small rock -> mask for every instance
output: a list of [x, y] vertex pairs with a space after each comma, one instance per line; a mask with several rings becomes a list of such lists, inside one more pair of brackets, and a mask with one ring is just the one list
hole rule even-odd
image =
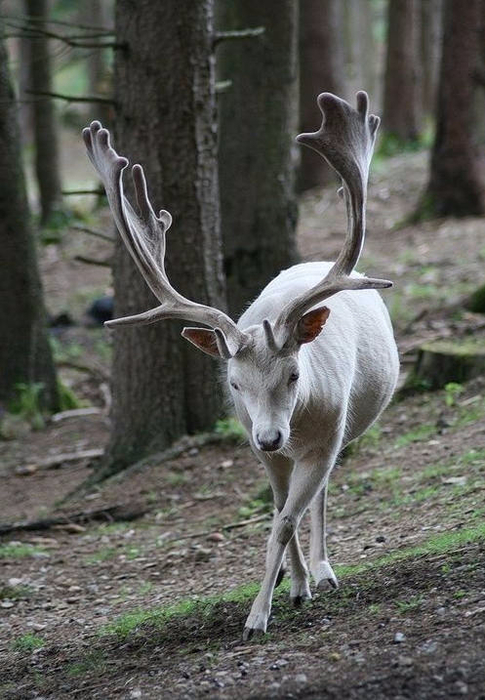
[[383, 535], [377, 535], [375, 539], [376, 542], [381, 543], [386, 542], [386, 537]]
[[302, 673], [295, 675], [295, 682], [299, 684], [303, 684], [307, 683], [308, 679], [306, 675], [307, 674]]
[[393, 641], [393, 643], [398, 644], [404, 642], [406, 639], [406, 637], [404, 633], [400, 632], [396, 632]]
[[407, 656], [400, 655], [398, 658], [398, 662], [399, 666], [408, 667], [413, 665], [413, 660], [411, 657]]
[[5, 609], [14, 607], [14, 603], [12, 601], [8, 600], [4, 600], [0, 601], [0, 607]]
[[337, 661], [340, 660], [341, 656], [338, 652], [331, 652], [333, 653], [329, 654], [329, 660], [333, 661]]
[[207, 536], [207, 540], [215, 542], [221, 542], [225, 540], [225, 535], [219, 532], [214, 532]]
[[229, 468], [233, 466], [234, 465], [234, 461], [232, 459], [228, 459], [221, 462], [220, 467], [226, 469], [224, 468]]
[[270, 667], [271, 670], [278, 670], [283, 667], [287, 665], [288, 665], [288, 660], [283, 658], [276, 660]]
[[142, 697], [142, 693], [141, 689], [138, 688], [134, 688], [130, 693], [130, 698], [132, 698], [134, 700]]
[[197, 447], [193, 447], [188, 451], [188, 455], [192, 457], [195, 456], [196, 456], [199, 454], [199, 450]]
[[21, 578], [15, 578], [13, 577], [8, 579], [8, 585], [12, 587], [15, 587], [20, 585], [23, 583], [23, 579]]
[[468, 693], [468, 686], [465, 682], [461, 681], [456, 681], [454, 685], [455, 688], [458, 693], [463, 695], [467, 695]]

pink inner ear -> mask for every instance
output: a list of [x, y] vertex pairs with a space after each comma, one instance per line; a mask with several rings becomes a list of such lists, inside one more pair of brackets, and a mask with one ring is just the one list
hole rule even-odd
[[306, 313], [300, 320], [297, 327], [297, 339], [300, 344], [308, 343], [314, 340], [320, 333], [327, 320], [331, 310], [324, 306]]
[[184, 328], [182, 334], [185, 339], [186, 339], [202, 351], [214, 357], [220, 358], [220, 354], [218, 348], [214, 331], [208, 329], [198, 328]]

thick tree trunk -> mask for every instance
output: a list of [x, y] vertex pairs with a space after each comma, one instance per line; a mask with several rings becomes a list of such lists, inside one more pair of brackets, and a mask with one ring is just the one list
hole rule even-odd
[[7, 54], [0, 35], [0, 244], [2, 267], [0, 278], [0, 403], [6, 403], [14, 395], [16, 385], [20, 383], [42, 383], [44, 388], [40, 398], [45, 408], [58, 410], [58, 398], [55, 372], [46, 329], [41, 284], [39, 274], [21, 163], [17, 109], [8, 72]]
[[440, 73], [436, 137], [432, 152], [430, 177], [428, 187], [420, 207], [423, 216], [454, 216], [483, 215], [485, 211], [485, 188], [481, 178], [475, 135], [473, 97], [477, 87], [475, 77], [480, 49], [479, 41], [481, 4], [484, 0], [469, 0], [465, 3], [458, 3], [451, 0], [445, 0], [443, 50]]
[[235, 0], [231, 2], [219, 1], [218, 27], [222, 30], [233, 30], [264, 25], [266, 31], [261, 37], [242, 41], [228, 41], [222, 44], [217, 55], [220, 78], [232, 81], [232, 86], [219, 98], [220, 131], [219, 160], [222, 224], [229, 309], [232, 315], [239, 315], [244, 308], [281, 269], [290, 265], [295, 260], [295, 231], [297, 214], [294, 192], [294, 179], [297, 154], [294, 141], [298, 126], [297, 7], [295, 0], [282, 0], [277, 4], [258, 0]]
[[[168, 237], [167, 272], [174, 286], [191, 299], [220, 307], [224, 306], [217, 181], [215, 103], [212, 46], [212, 0], [179, 3], [175, 0], [118, 0], [116, 14], [117, 40], [128, 47], [116, 53], [115, 76], [117, 113], [115, 147], [133, 163], [140, 162], [146, 170], [150, 195], [155, 207], [164, 206], [173, 214], [174, 223]], [[221, 409], [217, 364], [180, 338], [181, 323], [164, 321], [152, 326], [116, 330], [113, 372], [113, 428], [108, 460], [111, 471], [115, 471], [155, 449], [162, 449], [182, 434], [211, 428]], [[147, 310], [157, 303], [120, 241], [117, 246], [114, 268], [115, 309], [117, 316]]]
[[442, 0], [420, 0], [420, 11], [421, 15], [420, 28], [422, 77], [421, 82], [421, 100], [423, 112], [426, 116], [433, 115], [436, 107], [437, 89], [442, 41]]
[[387, 51], [384, 94], [382, 132], [402, 142], [411, 142], [417, 140], [419, 136], [419, 94], [417, 78], [417, 47], [418, 7], [417, 0], [389, 0]]
[[[306, 0], [300, 7], [300, 133], [318, 130], [321, 120], [321, 114], [315, 101], [320, 92], [331, 92], [342, 97], [344, 92], [344, 63], [341, 39], [341, 5], [339, 0]], [[310, 188], [328, 183], [333, 177], [331, 170], [324, 160], [309, 149], [302, 149], [298, 181], [298, 191], [304, 191]]]
[[[52, 98], [33, 94], [33, 111], [35, 154], [35, 168], [40, 197], [41, 223], [46, 224], [61, 199], [61, 183], [59, 163], [55, 108]], [[33, 93], [52, 92], [51, 62], [49, 48], [49, 40], [44, 37], [40, 37], [31, 40], [30, 61], [30, 83]], [[25, 0], [26, 12], [29, 16], [45, 20], [47, 16], [47, 0]], [[40, 22], [35, 24], [40, 29], [44, 29], [44, 24]]]

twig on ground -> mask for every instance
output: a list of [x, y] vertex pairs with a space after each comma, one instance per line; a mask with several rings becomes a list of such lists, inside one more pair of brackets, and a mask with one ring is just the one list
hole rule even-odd
[[[248, 519], [231, 523], [220, 527], [219, 529], [223, 531], [228, 531], [266, 520], [269, 520], [269, 515], [266, 513]], [[164, 545], [171, 545], [187, 539], [194, 539], [207, 537], [215, 532], [214, 527], [213, 529], [194, 533], [192, 533], [168, 540]]]

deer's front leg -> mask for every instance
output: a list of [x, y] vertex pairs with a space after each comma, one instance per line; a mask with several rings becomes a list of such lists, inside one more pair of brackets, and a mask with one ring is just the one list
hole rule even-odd
[[[275, 510], [273, 525], [275, 525], [279, 514], [285, 506], [288, 495], [291, 476], [293, 469], [293, 461], [279, 454], [272, 456], [261, 456], [273, 491]], [[298, 533], [296, 532], [287, 545], [291, 564], [291, 584], [290, 597], [296, 607], [304, 601], [311, 598], [308, 569], [298, 539]], [[276, 580], [275, 587], [278, 586], [285, 572], [285, 558], [284, 556]], [[267, 565], [269, 565], [268, 559], [271, 555], [271, 538], [268, 543], [267, 558]]]
[[323, 487], [336, 455], [332, 451], [332, 459], [325, 463], [311, 464], [301, 462], [295, 466], [290, 483], [288, 495], [284, 506], [280, 513], [275, 517], [268, 547], [265, 576], [262, 583], [260, 591], [254, 601], [243, 632], [243, 639], [247, 640], [255, 633], [260, 634], [266, 632], [268, 619], [270, 614], [274, 587], [287, 545], [295, 534], [302, 516], [313, 498]]

